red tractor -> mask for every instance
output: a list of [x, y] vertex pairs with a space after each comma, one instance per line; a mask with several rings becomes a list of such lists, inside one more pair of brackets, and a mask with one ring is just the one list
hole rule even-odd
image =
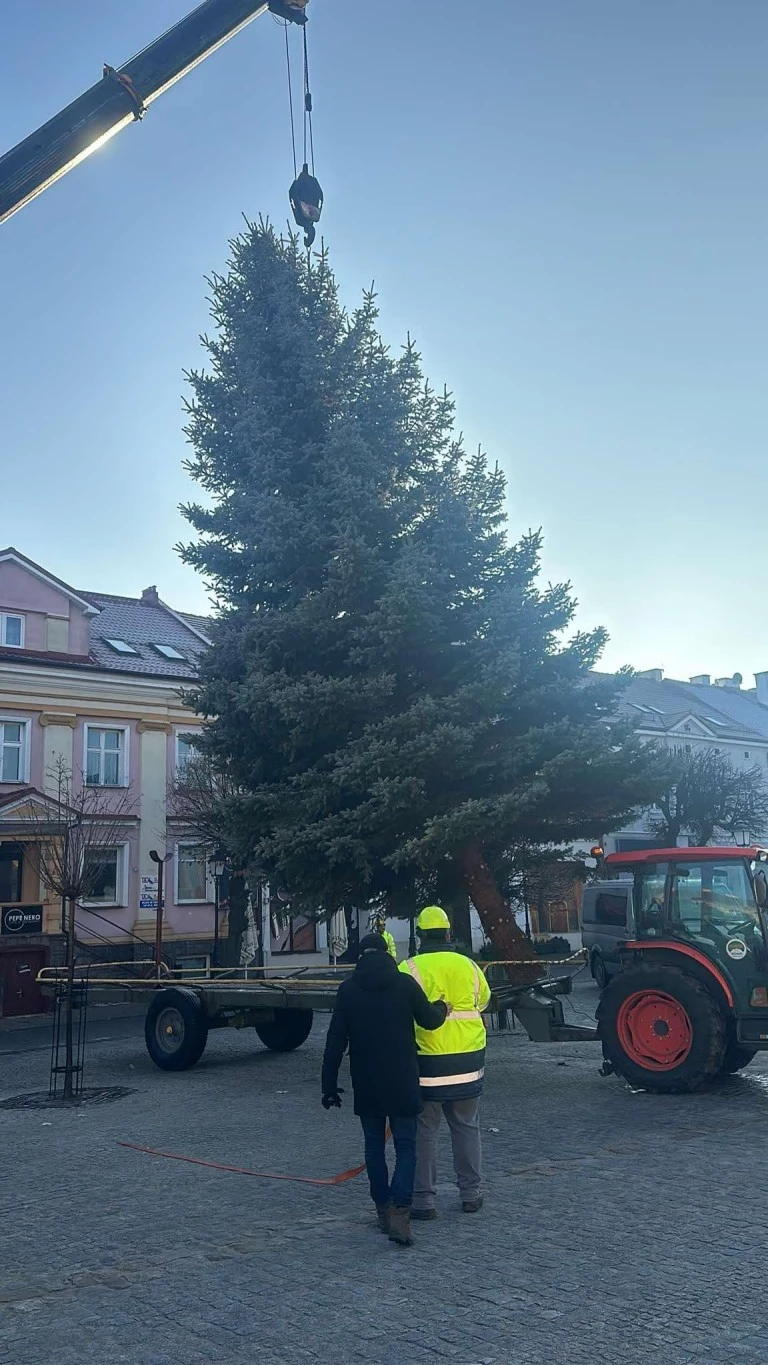
[[619, 1073], [633, 1085], [661, 1093], [692, 1091], [717, 1075], [741, 1070], [768, 1044], [768, 851], [754, 847], [673, 848], [607, 855], [605, 867], [633, 878], [628, 902], [627, 937], [620, 947], [621, 967], [602, 994], [597, 1016], [604, 1057], [604, 1074]]

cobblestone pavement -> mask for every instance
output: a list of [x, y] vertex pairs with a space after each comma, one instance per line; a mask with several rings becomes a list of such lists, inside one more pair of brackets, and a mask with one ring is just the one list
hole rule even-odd
[[[349, 1103], [340, 1114], [321, 1110], [317, 1082], [325, 1022], [321, 1016], [307, 1045], [286, 1057], [265, 1052], [251, 1033], [214, 1032], [202, 1062], [188, 1074], [164, 1075], [151, 1066], [139, 1037], [93, 1046], [87, 1083], [130, 1086], [136, 1092], [112, 1105], [72, 1111], [0, 1111], [0, 1359], [18, 1365], [198, 1365], [278, 1365], [435, 1362], [481, 1365], [757, 1365], [765, 1359], [766, 1320], [764, 1255], [768, 1210], [763, 1164], [768, 1106], [768, 1061], [698, 1097], [662, 1098], [633, 1093], [619, 1081], [600, 1079], [595, 1045], [534, 1047], [516, 1033], [491, 1035], [483, 1116], [487, 1173], [487, 1206], [477, 1216], [462, 1215], [444, 1163], [439, 1222], [419, 1228], [414, 1250], [397, 1249], [373, 1231], [363, 1177], [331, 1188], [263, 1180], [150, 1157], [117, 1145], [124, 1140], [217, 1162], [296, 1175], [329, 1176], [360, 1160], [361, 1140]], [[45, 1088], [46, 1056], [3, 1057], [0, 1097]]]

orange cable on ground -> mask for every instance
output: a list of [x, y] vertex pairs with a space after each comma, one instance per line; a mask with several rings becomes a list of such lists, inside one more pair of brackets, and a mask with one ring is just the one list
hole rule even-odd
[[231, 1165], [223, 1164], [189, 1156], [171, 1153], [120, 1140], [117, 1145], [132, 1150], [157, 1157], [179, 1161], [229, 1173], [234, 1173], [264, 1179], [329, 1187], [339, 1185], [361, 1174], [365, 1169], [365, 1163], [348, 1169], [330, 1178], [313, 1178], [263, 1172], [256, 1171]]

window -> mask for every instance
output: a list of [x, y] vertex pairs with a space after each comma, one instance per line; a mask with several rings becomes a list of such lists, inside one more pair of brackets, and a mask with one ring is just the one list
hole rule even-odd
[[665, 928], [665, 891], [667, 872], [667, 864], [650, 865], [642, 874], [642, 881], [639, 891], [639, 901], [636, 901], [636, 919], [639, 932], [653, 938], [662, 936]]
[[0, 720], [0, 782], [23, 782], [27, 780], [27, 726], [25, 722]]
[[0, 903], [7, 903], [22, 902], [22, 886], [23, 852], [20, 845], [8, 842], [0, 843]]
[[133, 646], [122, 640], [118, 639], [105, 639], [105, 643], [111, 647], [116, 653], [126, 655], [137, 655], [138, 651]]
[[178, 977], [186, 978], [193, 977], [206, 977], [210, 975], [210, 957], [205, 955], [177, 958], [174, 964], [173, 973]]
[[186, 661], [185, 655], [175, 648], [169, 645], [153, 643], [152, 647], [163, 657], [170, 660]]
[[85, 768], [87, 784], [97, 786], [120, 786], [127, 785], [126, 747], [127, 733], [124, 729], [86, 726], [86, 757]]
[[25, 619], [23, 615], [16, 614], [0, 613], [0, 642], [4, 647], [22, 648], [24, 644], [25, 626]]
[[747, 759], [750, 757], [750, 751], [745, 749], [744, 754], [744, 758]]
[[197, 844], [178, 844], [176, 852], [176, 894], [175, 899], [177, 904], [194, 903], [205, 903], [209, 902], [208, 885], [207, 850], [205, 846]]
[[193, 735], [184, 733], [176, 733], [176, 749], [175, 766], [177, 775], [183, 774], [187, 765], [197, 752], [192, 742]]
[[280, 927], [273, 925], [271, 944], [272, 954], [304, 953], [312, 953], [317, 951], [316, 921], [309, 920], [302, 916], [294, 916]]
[[625, 926], [627, 915], [627, 898], [625, 894], [601, 893], [596, 897], [594, 917], [596, 923], [611, 926]]
[[122, 850], [118, 847], [86, 851], [83, 881], [85, 903], [106, 906], [118, 906], [122, 900], [121, 876]]

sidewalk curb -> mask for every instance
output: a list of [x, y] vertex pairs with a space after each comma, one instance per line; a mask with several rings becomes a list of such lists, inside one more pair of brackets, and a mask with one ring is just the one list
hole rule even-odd
[[[93, 1023], [96, 1018], [101, 1020], [140, 1017], [146, 1013], [146, 1004], [123, 1002], [111, 1004], [89, 1004], [88, 1013], [89, 1022]], [[0, 1018], [0, 1034], [22, 1030], [50, 1028], [52, 1021], [52, 1011], [42, 1014], [37, 1014]]]

